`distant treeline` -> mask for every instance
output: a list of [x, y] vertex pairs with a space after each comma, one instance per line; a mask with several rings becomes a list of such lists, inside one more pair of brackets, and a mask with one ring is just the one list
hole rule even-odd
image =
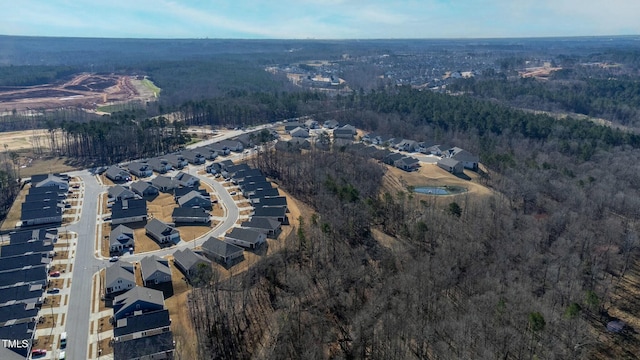
[[61, 80], [65, 79], [78, 72], [78, 68], [69, 66], [10, 66], [6, 67], [0, 66], [0, 87], [14, 87], [40, 85], [51, 83], [55, 83]]
[[540, 81], [532, 78], [512, 80], [484, 79], [461, 79], [449, 88], [453, 91], [462, 91], [483, 99], [495, 99], [513, 106], [537, 110], [569, 112], [607, 119], [623, 125], [636, 127], [640, 126], [640, 81], [633, 78], [598, 79], [590, 78], [575, 79], [569, 74], [572, 70], [564, 70], [552, 75], [551, 81]]

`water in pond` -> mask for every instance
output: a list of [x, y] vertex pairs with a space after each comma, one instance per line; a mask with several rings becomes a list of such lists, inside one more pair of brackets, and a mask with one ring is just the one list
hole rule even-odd
[[461, 187], [445, 186], [425, 186], [423, 187], [415, 187], [414, 190], [417, 193], [432, 195], [449, 195], [461, 193], [466, 191], [466, 189]]

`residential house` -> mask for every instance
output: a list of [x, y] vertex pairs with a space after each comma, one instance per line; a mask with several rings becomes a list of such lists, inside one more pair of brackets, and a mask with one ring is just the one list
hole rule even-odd
[[225, 242], [240, 246], [246, 248], [255, 249], [266, 242], [266, 236], [263, 232], [257, 231], [251, 229], [239, 228], [233, 228], [231, 232], [227, 233], [225, 236]]
[[9, 257], [23, 255], [29, 253], [38, 253], [42, 256], [52, 258], [54, 255], [54, 246], [53, 241], [49, 240], [30, 240], [32, 241], [17, 243], [11, 243], [4, 245], [0, 247], [0, 258], [4, 258]]
[[188, 165], [188, 163], [184, 156], [183, 156], [179, 154], [168, 154], [163, 157], [174, 169], [181, 169]]
[[143, 314], [123, 318], [117, 321], [113, 329], [114, 336], [113, 339], [114, 344], [123, 342], [148, 336], [152, 334], [169, 332], [171, 322], [168, 309], [163, 309], [161, 310], [148, 312]]
[[177, 243], [180, 239], [180, 235], [179, 231], [172, 226], [159, 220], [155, 218], [150, 220], [145, 227], [146, 234], [156, 241], [161, 244], [173, 243]]
[[240, 163], [242, 164], [235, 164], [227, 166], [221, 172], [222, 175], [226, 177], [233, 177], [236, 172], [251, 169], [248, 164], [244, 163]]
[[117, 261], [106, 268], [105, 273], [105, 296], [111, 298], [116, 295], [132, 289], [136, 286], [134, 269], [132, 264], [122, 261]]
[[165, 159], [157, 158], [153, 158], [148, 160], [148, 165], [150, 166], [152, 170], [160, 174], [163, 174], [167, 172], [172, 170], [172, 165]]
[[212, 205], [211, 200], [209, 196], [204, 196], [198, 191], [192, 191], [187, 194], [179, 198], [178, 199], [178, 203], [179, 207], [192, 208], [202, 208], [210, 210], [212, 209]]
[[163, 294], [161, 291], [149, 288], [137, 286], [134, 286], [133, 288], [122, 294], [115, 297], [113, 302], [114, 318], [115, 321], [134, 315], [134, 313], [144, 314], [144, 313], [162, 310], [164, 309], [164, 299]]
[[222, 170], [222, 165], [219, 163], [215, 162], [208, 165], [207, 165], [205, 169], [207, 173], [213, 174], [217, 174], [221, 172]]
[[198, 177], [192, 175], [181, 171], [173, 178], [180, 186], [187, 187], [195, 187], [199, 186], [200, 182]]
[[108, 192], [108, 196], [110, 199], [117, 200], [123, 200], [136, 198], [136, 194], [134, 192], [127, 188], [121, 185], [117, 185], [109, 188]]
[[432, 145], [427, 147], [424, 151], [420, 151], [424, 153], [437, 156], [443, 156], [449, 147], [445, 145]]
[[[168, 331], [164, 332], [153, 331], [151, 336], [134, 337], [132, 340], [115, 342], [113, 344], [113, 359], [142, 360], [169, 359], [174, 359], [175, 344], [172, 332]], [[146, 333], [147, 331], [142, 332]]]
[[54, 196], [62, 196], [66, 197], [68, 193], [68, 189], [61, 189], [58, 187], [43, 187], [39, 188], [31, 186], [28, 191], [28, 195], [54, 194], [57, 194]]
[[191, 223], [206, 224], [210, 223], [210, 214], [203, 208], [178, 207], [173, 209], [172, 216], [172, 221], [175, 223]]
[[197, 192], [203, 196], [204, 197], [209, 198], [210, 196], [207, 190], [193, 187], [180, 187], [173, 190], [174, 198], [175, 201], [177, 202], [179, 198], [184, 196], [193, 191]]
[[329, 129], [334, 129], [338, 127], [339, 126], [339, 122], [335, 120], [328, 120], [323, 123], [323, 127]]
[[119, 225], [112, 230], [111, 231], [109, 236], [110, 246], [110, 253], [121, 253], [135, 246], [134, 237], [134, 231], [128, 227], [124, 225]]
[[362, 136], [361, 141], [367, 143], [373, 143], [373, 141], [379, 136], [373, 133], [367, 133]]
[[132, 183], [130, 187], [133, 192], [139, 196], [144, 198], [151, 197], [155, 196], [159, 194], [159, 189], [148, 182], [144, 181], [137, 181]]
[[127, 165], [127, 167], [128, 171], [133, 175], [139, 178], [144, 178], [149, 177], [153, 174], [153, 170], [149, 164], [142, 162], [132, 162]]
[[271, 218], [252, 218], [251, 220], [243, 222], [240, 226], [244, 228], [250, 229], [264, 233], [267, 237], [276, 239], [281, 229], [281, 223]]
[[42, 206], [36, 209], [30, 209], [26, 206], [21, 209], [21, 226], [29, 226], [45, 224], [60, 224], [62, 221], [63, 212], [61, 208], [57, 204], [49, 205], [42, 204]]
[[141, 259], [140, 264], [142, 279], [145, 286], [151, 286], [169, 282], [171, 282], [171, 269], [170, 271], [168, 260], [159, 257], [155, 255], [147, 256]]
[[227, 147], [230, 151], [239, 152], [243, 151], [244, 150], [244, 146], [241, 141], [235, 140], [223, 140], [219, 142], [218, 141], [219, 146]]
[[112, 207], [112, 214], [111, 218], [112, 226], [115, 225], [143, 221], [147, 220], [147, 211], [146, 200], [142, 199], [129, 199], [115, 202]]
[[46, 174], [42, 175], [33, 175], [31, 178], [31, 187], [41, 188], [50, 187], [61, 189], [67, 191], [69, 186], [68, 176], [60, 174]]
[[206, 161], [206, 157], [198, 150], [183, 150], [180, 154], [188, 161], [186, 162], [196, 165], [204, 164]]
[[403, 170], [408, 171], [413, 171], [417, 169], [420, 165], [418, 159], [411, 157], [402, 157], [401, 159], [397, 160], [394, 162], [394, 166]]
[[457, 147], [453, 147], [447, 151], [447, 157], [454, 159], [461, 162], [465, 168], [477, 171], [479, 162], [479, 157], [478, 157], [463, 149]]
[[178, 250], [174, 252], [174, 265], [189, 279], [198, 273], [198, 269], [203, 266], [206, 267], [210, 267], [212, 262], [208, 259], [194, 252], [189, 248], [185, 248], [182, 250]]
[[278, 189], [274, 188], [268, 188], [260, 190], [256, 190], [253, 194], [249, 196], [250, 201], [253, 203], [259, 202], [261, 198], [275, 197], [280, 196]]
[[254, 205], [257, 207], [285, 207], [286, 210], [287, 208], [287, 202], [286, 197], [282, 196], [278, 196], [276, 197], [262, 198]]
[[215, 160], [219, 155], [218, 151], [215, 149], [209, 146], [205, 146], [195, 149], [199, 152], [208, 160]]
[[25, 212], [32, 211], [38, 211], [41, 209], [48, 207], [59, 207], [62, 212], [65, 206], [63, 202], [65, 200], [61, 200], [45, 198], [38, 201], [23, 202], [21, 210]]
[[213, 151], [214, 151], [219, 155], [224, 156], [229, 155], [231, 150], [227, 145], [218, 143], [214, 143], [209, 145], [208, 144], [208, 148]]
[[1, 288], [0, 289], [0, 306], [18, 303], [31, 304], [34, 306], [38, 307], [42, 305], [43, 301], [44, 286], [40, 284], [15, 284], [17, 285]]
[[463, 173], [464, 166], [461, 162], [454, 159], [448, 158], [443, 158], [439, 160], [438, 159], [437, 165], [441, 168], [449, 172], [454, 174], [458, 174]]
[[318, 128], [318, 123], [316, 120], [310, 119], [304, 122], [305, 127], [308, 129], [314, 129]]
[[413, 140], [404, 139], [398, 143], [394, 145], [394, 149], [395, 148], [401, 151], [409, 152], [413, 152], [417, 151], [418, 146], [418, 142], [417, 142]]
[[353, 139], [354, 135], [354, 132], [350, 129], [339, 128], [333, 130], [333, 135], [334, 139]]
[[242, 248], [230, 243], [225, 242], [220, 240], [213, 237], [212, 236], [201, 245], [203, 251], [207, 256], [216, 261], [226, 266], [231, 265], [235, 261], [242, 259], [244, 252]]
[[38, 311], [39, 309], [32, 304], [18, 303], [10, 304], [4, 306], [0, 306], [0, 324], [4, 324], [8, 322], [13, 323], [19, 322], [30, 321], [37, 317]]
[[305, 125], [299, 122], [289, 122], [284, 124], [284, 131], [287, 133], [299, 127], [301, 128]]
[[308, 139], [302, 138], [293, 138], [288, 141], [277, 141], [274, 147], [277, 151], [295, 152], [299, 152], [302, 150], [308, 150], [311, 148], [311, 144]]
[[244, 170], [238, 171], [234, 174], [233, 178], [234, 182], [238, 183], [238, 184], [245, 180], [245, 179], [249, 179], [253, 178], [260, 177], [265, 180], [267, 180], [259, 169], [247, 169], [249, 170]]
[[107, 178], [115, 182], [124, 182], [131, 181], [131, 175], [125, 170], [118, 166], [114, 165], [113, 165], [106, 170], [105, 175]]
[[234, 141], [238, 141], [242, 143], [244, 149], [250, 148], [254, 146], [254, 142], [253, 140], [256, 136], [255, 132], [251, 133], [245, 133], [241, 135], [234, 138], [233, 139]]
[[48, 257], [42, 255], [42, 253], [28, 253], [12, 256], [6, 256], [0, 257], [0, 273], [8, 270], [25, 268], [29, 267], [40, 266], [47, 266], [47, 270], [50, 266], [52, 259]]
[[252, 184], [259, 183], [269, 182], [265, 176], [263, 175], [251, 175], [253, 176], [249, 176], [238, 178], [236, 175], [232, 181], [237, 184], [240, 188], [241, 189], [245, 186]]
[[300, 127], [299, 127], [292, 129], [289, 133], [292, 137], [301, 138], [307, 138], [309, 137], [309, 133], [308, 130], [305, 129]]
[[30, 241], [41, 240], [41, 241], [48, 240], [54, 243], [58, 240], [58, 232], [57, 228], [49, 228], [47, 229], [41, 229], [25, 230], [11, 231], [9, 234], [9, 243], [14, 244], [25, 243]]
[[402, 154], [395, 152], [391, 152], [391, 153], [383, 159], [384, 163], [390, 165], [395, 166], [395, 162], [406, 156]]
[[282, 207], [259, 207], [255, 208], [252, 217], [257, 218], [272, 218], [276, 220], [285, 225], [289, 223], [286, 214], [286, 208]]
[[152, 180], [151, 184], [157, 188], [158, 190], [166, 193], [171, 192], [171, 191], [179, 186], [179, 183], [175, 180], [166, 176], [163, 176], [159, 175]]
[[243, 185], [242, 189], [241, 189], [243, 196], [248, 198], [249, 197], [255, 194], [257, 191], [270, 189], [273, 188], [272, 184], [269, 182], [263, 182], [259, 183], [254, 183]]
[[12, 269], [0, 272], [0, 287], [12, 286], [15, 284], [33, 284], [45, 286], [47, 285], [47, 271], [50, 266], [42, 264], [40, 265], [24, 268]]

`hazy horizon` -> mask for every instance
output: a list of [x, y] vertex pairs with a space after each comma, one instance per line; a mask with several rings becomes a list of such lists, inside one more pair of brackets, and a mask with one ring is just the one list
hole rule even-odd
[[621, 36], [640, 34], [640, 25], [635, 16], [640, 13], [640, 2], [632, 0], [613, 0], [606, 2], [591, 0], [524, 1], [490, 0], [409, 0], [393, 1], [371, 0], [286, 0], [274, 2], [239, 0], [229, 4], [218, 4], [197, 0], [173, 1], [169, 0], [111, 1], [107, 3], [97, 3], [85, 0], [74, 1], [56, 0], [44, 1], [27, 0], [4, 6], [5, 14], [12, 14], [0, 24], [0, 34], [11, 36], [27, 36], [140, 39], [270, 39], [295, 40], [314, 39], [318, 40], [429, 39], [486, 39]]

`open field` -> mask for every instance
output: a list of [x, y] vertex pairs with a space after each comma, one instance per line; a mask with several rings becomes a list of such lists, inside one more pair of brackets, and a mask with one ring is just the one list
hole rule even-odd
[[[56, 84], [48, 84], [0, 91], [0, 101], [6, 109], [15, 109], [19, 111], [30, 109], [54, 109], [73, 106], [91, 110], [95, 110], [98, 105], [121, 103], [137, 100], [142, 101], [151, 101], [156, 99], [155, 91], [156, 87], [147, 79], [143, 80], [127, 76], [111, 74], [107, 75], [101, 75], [86, 73], [80, 73], [67, 82]], [[150, 90], [142, 92], [137, 89], [142, 87]]]
[[11, 229], [15, 228], [18, 221], [20, 221], [21, 215], [22, 204], [24, 201], [28, 192], [30, 186], [28, 185], [21, 190], [15, 200], [0, 227], [0, 229], [4, 230]]
[[413, 195], [428, 199], [432, 199], [437, 203], [452, 202], [455, 198], [472, 196], [480, 198], [492, 195], [492, 191], [478, 183], [478, 174], [469, 170], [465, 170], [464, 174], [469, 180], [454, 175], [442, 169], [434, 164], [426, 164], [422, 163], [418, 171], [408, 172], [387, 165], [387, 172], [383, 179], [383, 186], [384, 190], [394, 194], [398, 191], [408, 191], [408, 187], [429, 186], [458, 186], [466, 188], [468, 191], [461, 194], [453, 195], [436, 196], [416, 193]]

